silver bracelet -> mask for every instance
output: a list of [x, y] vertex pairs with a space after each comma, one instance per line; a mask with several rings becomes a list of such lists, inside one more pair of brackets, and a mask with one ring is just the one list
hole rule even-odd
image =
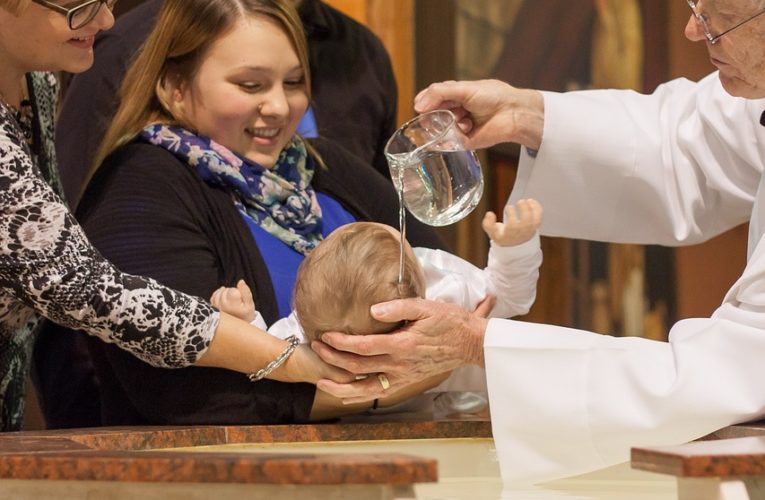
[[265, 367], [253, 373], [247, 374], [248, 379], [252, 382], [258, 381], [268, 376], [273, 371], [285, 362], [287, 359], [294, 351], [299, 344], [298, 336], [292, 335], [284, 339], [289, 342], [289, 344], [282, 353]]

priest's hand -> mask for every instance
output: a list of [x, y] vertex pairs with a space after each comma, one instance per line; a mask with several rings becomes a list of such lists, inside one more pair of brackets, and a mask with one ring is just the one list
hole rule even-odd
[[[373, 400], [405, 386], [466, 365], [484, 365], [483, 342], [487, 320], [456, 305], [417, 299], [402, 299], [375, 305], [371, 311], [373, 316], [380, 321], [394, 323], [409, 321], [400, 329], [391, 333], [371, 335], [348, 335], [338, 332], [328, 332], [322, 335], [321, 342], [314, 341], [311, 346], [325, 362], [357, 375], [361, 379], [350, 383], [340, 383], [327, 379], [319, 380], [316, 387], [350, 404]], [[491, 302], [482, 305], [490, 309]]]
[[484, 148], [503, 142], [515, 142], [536, 150], [540, 148], [544, 126], [544, 101], [541, 93], [535, 90], [519, 89], [498, 80], [483, 80], [479, 81], [446, 81], [432, 84], [418, 94], [414, 102], [414, 107], [417, 112], [422, 113], [437, 109], [449, 109], [455, 114], [459, 128], [467, 135], [466, 147], [470, 149]]

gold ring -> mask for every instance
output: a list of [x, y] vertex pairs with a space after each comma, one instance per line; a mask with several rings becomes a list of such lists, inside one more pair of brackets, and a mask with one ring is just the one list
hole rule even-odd
[[390, 384], [389, 380], [386, 375], [383, 374], [383, 373], [379, 373], [378, 372], [377, 377], [384, 391], [390, 388]]

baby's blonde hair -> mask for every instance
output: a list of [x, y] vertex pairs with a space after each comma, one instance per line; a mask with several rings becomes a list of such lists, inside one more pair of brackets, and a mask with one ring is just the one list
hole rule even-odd
[[316, 339], [325, 331], [339, 331], [352, 334], [368, 334], [392, 331], [398, 324], [384, 323], [374, 319], [370, 313], [370, 305], [399, 298], [423, 297], [425, 289], [424, 278], [419, 264], [411, 251], [405, 252], [405, 272], [402, 287], [398, 286], [399, 262], [399, 240], [388, 230], [379, 224], [367, 222], [358, 222], [343, 226], [332, 233], [303, 261], [298, 270], [294, 295], [294, 307], [306, 335], [310, 339]]

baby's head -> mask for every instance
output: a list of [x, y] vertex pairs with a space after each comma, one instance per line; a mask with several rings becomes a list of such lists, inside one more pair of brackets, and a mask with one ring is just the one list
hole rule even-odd
[[394, 330], [399, 325], [375, 320], [370, 313], [370, 305], [400, 298], [422, 297], [425, 291], [424, 276], [410, 246], [405, 241], [405, 268], [402, 287], [398, 287], [399, 261], [399, 232], [392, 227], [373, 222], [358, 222], [342, 226], [333, 232], [305, 258], [298, 270], [294, 295], [294, 307], [306, 335], [310, 339], [316, 339], [325, 331], [338, 331], [354, 334], [382, 333]]

